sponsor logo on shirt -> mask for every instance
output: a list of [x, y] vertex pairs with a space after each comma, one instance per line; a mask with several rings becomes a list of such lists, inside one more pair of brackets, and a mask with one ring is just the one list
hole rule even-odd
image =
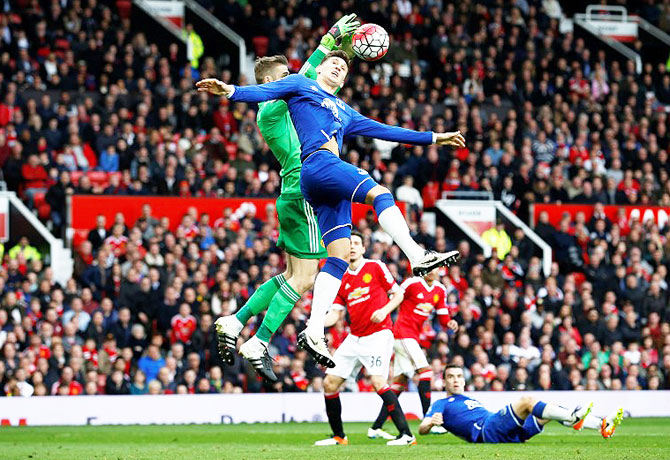
[[370, 293], [369, 292], [370, 288], [366, 286], [367, 287], [362, 287], [356, 288], [348, 295], [348, 299], [351, 300], [356, 300]]

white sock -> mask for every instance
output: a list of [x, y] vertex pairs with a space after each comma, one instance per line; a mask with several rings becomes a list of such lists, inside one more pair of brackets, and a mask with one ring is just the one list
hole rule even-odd
[[389, 234], [407, 257], [412, 265], [419, 261], [425, 255], [425, 250], [415, 242], [411, 236], [405, 219], [397, 206], [393, 206], [384, 210], [378, 216], [378, 220], [383, 230]]
[[542, 419], [573, 423], [574, 421], [573, 411], [560, 406], [550, 404], [546, 404], [542, 413]]
[[585, 418], [583, 427], [588, 429], [599, 430], [601, 429], [602, 423], [602, 419], [599, 417], [590, 414]]
[[324, 335], [325, 323], [325, 318], [328, 310], [335, 300], [341, 285], [341, 280], [326, 272], [320, 271], [315, 280], [313, 292], [313, 297], [310, 316], [307, 328], [308, 328], [312, 337], [320, 337]]

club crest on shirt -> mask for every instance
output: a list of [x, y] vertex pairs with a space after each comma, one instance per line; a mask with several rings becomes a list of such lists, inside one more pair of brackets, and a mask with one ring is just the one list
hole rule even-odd
[[363, 278], [364, 283], [368, 284], [369, 283], [370, 283], [372, 279], [372, 275], [370, 273], [366, 273], [365, 275], [364, 273], [362, 280]]
[[334, 118], [341, 122], [341, 120], [339, 114], [339, 110], [337, 106], [334, 101], [328, 98], [324, 98], [320, 106], [329, 109], [332, 113]]
[[433, 297], [433, 302], [437, 303], [439, 299], [439, 295], [437, 294], [436, 293]]

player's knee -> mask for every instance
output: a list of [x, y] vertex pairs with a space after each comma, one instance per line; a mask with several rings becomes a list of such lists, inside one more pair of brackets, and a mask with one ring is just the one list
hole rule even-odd
[[308, 275], [302, 274], [299, 276], [294, 276], [291, 283], [297, 293], [301, 295], [310, 290], [313, 286], [316, 273]]
[[537, 402], [536, 399], [530, 396], [523, 396], [520, 400], [521, 405], [524, 410], [528, 412], [532, 412], [533, 408]]
[[338, 391], [340, 384], [337, 380], [338, 379], [333, 378], [329, 375], [327, 375], [323, 382], [323, 385], [325, 393], [334, 393]]
[[381, 376], [370, 376], [370, 381], [375, 391], [379, 391], [384, 388], [387, 384], [387, 379]]
[[366, 201], [366, 204], [373, 204], [375, 198], [380, 195], [388, 193], [390, 193], [389, 189], [383, 186], [377, 184], [367, 193], [365, 201]]

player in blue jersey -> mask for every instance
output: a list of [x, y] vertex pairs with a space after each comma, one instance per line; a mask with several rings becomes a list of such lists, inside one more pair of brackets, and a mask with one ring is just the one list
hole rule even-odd
[[339, 290], [342, 278], [347, 268], [350, 251], [351, 219], [351, 202], [373, 205], [382, 229], [388, 233], [409, 259], [415, 275], [421, 276], [438, 267], [448, 265], [458, 260], [458, 252], [439, 253], [424, 250], [412, 238], [405, 220], [389, 190], [377, 184], [367, 172], [341, 160], [340, 155], [344, 137], [360, 135], [409, 144], [426, 145], [435, 144], [459, 148], [465, 147], [465, 140], [460, 132], [444, 133], [420, 132], [383, 124], [363, 116], [334, 94], [344, 84], [349, 68], [349, 57], [342, 51], [333, 51], [327, 55], [317, 69], [316, 82], [300, 74], [290, 75], [271, 83], [241, 87], [228, 84], [215, 79], [205, 79], [197, 83], [198, 90], [228, 97], [231, 101], [258, 102], [279, 99], [286, 101], [301, 144], [301, 189], [305, 198], [316, 212], [318, 224], [329, 256], [314, 283], [314, 297], [308, 328], [300, 333], [298, 341], [319, 363], [329, 367], [335, 366], [324, 338], [324, 323], [327, 310], [332, 304]]
[[610, 438], [623, 418], [623, 409], [619, 409], [612, 415], [603, 419], [590, 414], [593, 403], [586, 404], [573, 410], [536, 400], [528, 396], [524, 396], [495, 413], [491, 412], [484, 408], [480, 402], [463, 394], [465, 385], [463, 370], [459, 365], [449, 365], [445, 371], [445, 386], [447, 397], [433, 403], [419, 427], [419, 433], [423, 435], [428, 434], [433, 426], [440, 426], [457, 436], [471, 443], [517, 443], [524, 442], [543, 431], [543, 426], [551, 420], [558, 421], [577, 430], [586, 428], [599, 430], [604, 438]]

